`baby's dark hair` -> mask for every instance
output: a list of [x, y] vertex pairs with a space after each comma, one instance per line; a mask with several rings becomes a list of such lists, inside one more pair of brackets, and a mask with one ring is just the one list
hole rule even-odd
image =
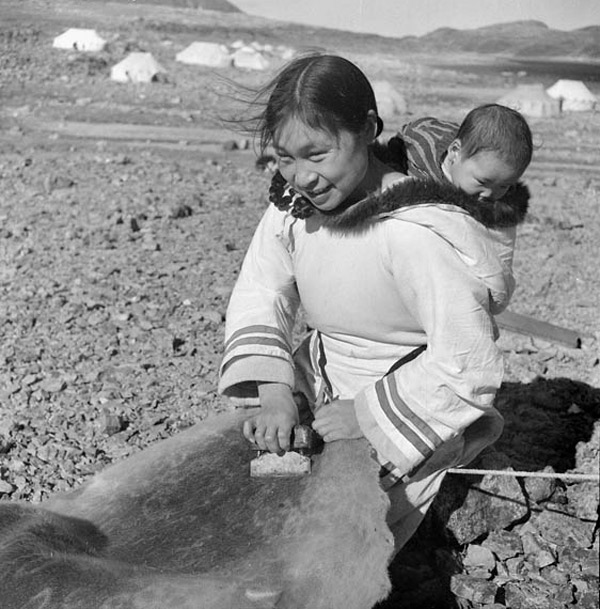
[[475, 108], [468, 113], [459, 128], [455, 138], [461, 142], [461, 151], [465, 158], [469, 158], [482, 151], [491, 151], [496, 153], [511, 167], [524, 171], [531, 161], [533, 150], [532, 135], [529, 127], [525, 119], [518, 111], [499, 104], [487, 104]]
[[[377, 113], [375, 94], [369, 81], [365, 75], [355, 64], [340, 56], [317, 53], [311, 53], [292, 60], [268, 83], [258, 93], [255, 100], [266, 100], [263, 111], [254, 118], [255, 126], [254, 132], [258, 138], [263, 152], [272, 141], [279, 128], [290, 118], [296, 117], [313, 129], [324, 129], [336, 135], [343, 129], [357, 134], [364, 128], [370, 109]], [[383, 127], [382, 120], [378, 118], [378, 136]]]

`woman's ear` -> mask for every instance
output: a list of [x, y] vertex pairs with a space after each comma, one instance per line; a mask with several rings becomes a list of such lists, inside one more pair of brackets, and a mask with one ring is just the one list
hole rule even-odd
[[366, 123], [365, 132], [369, 140], [369, 142], [373, 142], [381, 133], [383, 129], [383, 122], [378, 116], [375, 110], [369, 110], [367, 114], [367, 119]]

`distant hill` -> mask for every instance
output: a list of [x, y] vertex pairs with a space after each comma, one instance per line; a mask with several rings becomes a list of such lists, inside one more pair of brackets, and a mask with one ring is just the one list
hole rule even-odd
[[[360, 47], [364, 53], [432, 54], [442, 58], [446, 55], [468, 53], [516, 59], [565, 60], [600, 60], [600, 26], [591, 26], [570, 31], [556, 30], [539, 21], [519, 21], [466, 30], [441, 28], [420, 37], [412, 36], [394, 38], [274, 20], [247, 14], [227, 0], [61, 0], [66, 4], [102, 5], [117, 2], [132, 9], [149, 5], [192, 9], [188, 20], [174, 14], [172, 19], [155, 19], [150, 6], [148, 6], [146, 27], [174, 35], [183, 33], [197, 40], [224, 42], [240, 39], [287, 45], [300, 49], [305, 48], [336, 49], [340, 52], [353, 51]], [[32, 3], [19, 0], [0, 0], [0, 4], [13, 4], [24, 9]], [[202, 9], [213, 12], [216, 18], [200, 15]], [[0, 29], [3, 24], [0, 18]]]
[[540, 21], [518, 21], [513, 23], [498, 24], [470, 30], [458, 30], [450, 28], [441, 28], [420, 37], [406, 37], [399, 40], [407, 47], [414, 51], [433, 52], [469, 52], [481, 54], [500, 54], [515, 57], [577, 57], [600, 58], [600, 26], [591, 26], [570, 31], [553, 30]]
[[110, 2], [123, 3], [130, 4], [134, 2], [139, 5], [143, 4], [162, 5], [180, 8], [191, 8], [225, 12], [230, 13], [236, 12], [237, 13], [242, 12], [239, 8], [226, 0], [110, 0]]

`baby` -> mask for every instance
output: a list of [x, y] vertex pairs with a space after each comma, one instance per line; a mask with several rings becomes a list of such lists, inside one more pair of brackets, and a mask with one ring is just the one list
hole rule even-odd
[[448, 181], [469, 195], [478, 195], [481, 199], [495, 201], [504, 197], [518, 182], [531, 161], [533, 148], [531, 131], [526, 121], [520, 113], [508, 107], [496, 104], [486, 104], [471, 110], [460, 125], [430, 117], [421, 118], [405, 125], [399, 134], [390, 139], [388, 146], [395, 161], [399, 162], [402, 170], [413, 177], [434, 179], [441, 182]]

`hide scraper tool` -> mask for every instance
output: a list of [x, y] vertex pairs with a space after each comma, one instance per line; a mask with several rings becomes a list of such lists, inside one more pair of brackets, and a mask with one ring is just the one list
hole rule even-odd
[[302, 476], [311, 473], [312, 465], [312, 456], [318, 452], [322, 446], [322, 441], [319, 435], [308, 425], [296, 425], [293, 430], [291, 441], [291, 449], [281, 456], [255, 447], [252, 449], [257, 453], [250, 463], [250, 477], [289, 477]]

